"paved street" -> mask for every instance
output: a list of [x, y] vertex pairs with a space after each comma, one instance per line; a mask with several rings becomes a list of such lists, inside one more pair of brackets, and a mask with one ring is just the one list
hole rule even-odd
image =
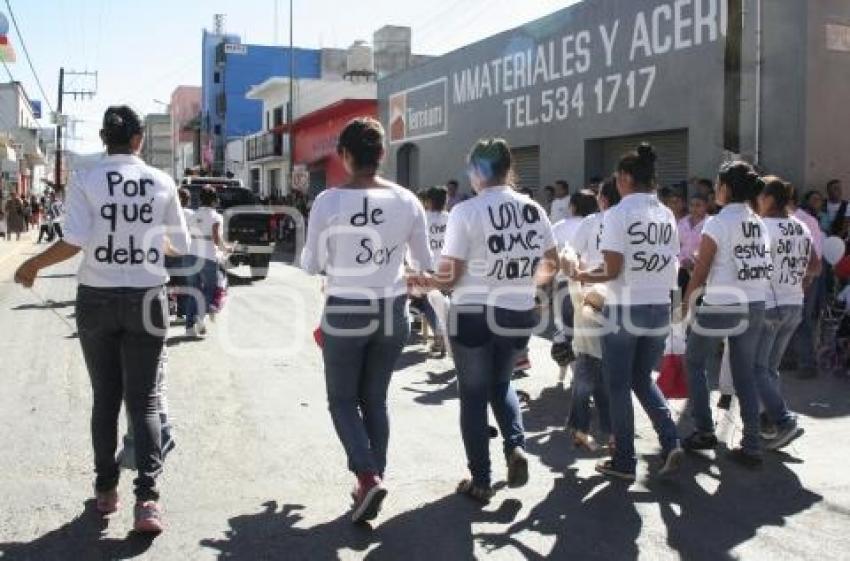
[[[153, 541], [127, 536], [132, 522], [129, 502], [107, 524], [92, 514], [88, 419], [91, 394], [74, 330], [74, 264], [45, 270], [32, 293], [10, 283], [13, 265], [35, 248], [28, 244], [15, 256], [0, 247], [0, 365], [4, 387], [0, 395], [0, 498], [0, 559], [96, 561], [102, 559], [194, 560], [332, 560], [601, 559], [811, 560], [847, 559], [850, 548], [850, 474], [845, 466], [850, 443], [850, 383], [827, 377], [809, 383], [788, 379], [787, 392], [808, 433], [784, 454], [771, 456], [761, 472], [751, 473], [728, 463], [690, 457], [680, 478], [664, 483], [648, 479], [644, 460], [638, 483], [630, 488], [607, 482], [593, 473], [594, 457], [574, 452], [564, 430], [568, 391], [560, 386], [544, 340], [534, 340], [531, 376], [518, 383], [531, 397], [526, 416], [532, 467], [532, 483], [520, 490], [502, 489], [487, 508], [479, 508], [452, 493], [465, 468], [457, 420], [458, 401], [450, 361], [425, 360], [421, 345], [408, 346], [390, 390], [393, 431], [390, 454], [389, 497], [374, 529], [352, 526], [347, 519], [347, 497], [352, 484], [325, 405], [321, 359], [310, 335], [319, 318], [319, 283], [294, 268], [276, 262], [266, 282], [233, 285], [227, 307], [205, 342], [188, 342], [176, 327], [169, 343], [169, 394], [178, 447], [168, 459], [162, 485], [167, 531]], [[639, 453], [652, 456], [657, 447], [645, 417], [640, 417]], [[122, 496], [130, 500], [131, 476], [121, 482]], [[493, 458], [498, 458], [500, 444], [493, 440]], [[504, 467], [496, 462], [497, 477], [504, 477]]]

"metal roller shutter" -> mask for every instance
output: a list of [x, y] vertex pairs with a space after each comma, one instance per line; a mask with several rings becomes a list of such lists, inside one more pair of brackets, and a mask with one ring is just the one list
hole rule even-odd
[[540, 150], [539, 146], [531, 146], [527, 147], [521, 147], [512, 149], [512, 154], [514, 171], [517, 176], [517, 187], [526, 187], [535, 191], [540, 188]]
[[635, 149], [642, 142], [649, 142], [654, 148], [657, 155], [656, 170], [659, 186], [668, 186], [688, 179], [688, 134], [687, 129], [659, 132], [621, 137], [602, 139], [602, 151], [603, 169], [613, 172], [623, 154]]

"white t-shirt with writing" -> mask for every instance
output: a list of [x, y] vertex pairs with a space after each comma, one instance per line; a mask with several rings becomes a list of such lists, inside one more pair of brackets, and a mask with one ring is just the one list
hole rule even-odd
[[777, 306], [796, 305], [803, 306], [803, 284], [813, 247], [812, 235], [808, 226], [794, 216], [786, 218], [762, 218], [768, 230], [773, 267], [769, 288], [766, 295], [766, 308], [772, 308]]
[[407, 293], [404, 271], [405, 256], [409, 253], [410, 264], [415, 270], [424, 271], [430, 268], [433, 259], [429, 247], [425, 212], [420, 201], [408, 189], [395, 185], [389, 188], [371, 188], [367, 189], [337, 188], [327, 189], [316, 198], [311, 210], [306, 243], [301, 256], [301, 267], [310, 274], [324, 273], [327, 277], [326, 294], [337, 297], [364, 300], [399, 296]]
[[603, 252], [608, 251], [623, 255], [622, 272], [618, 277], [606, 283], [608, 303], [624, 305], [669, 304], [671, 290], [676, 287], [679, 245], [676, 219], [672, 212], [658, 200], [657, 195], [646, 193], [633, 193], [623, 198], [619, 204], [605, 212], [603, 220], [603, 231], [599, 249]]
[[188, 221], [188, 225], [192, 240], [191, 245], [190, 253], [195, 256], [210, 260], [216, 260], [216, 248], [212, 235], [214, 225], [219, 225], [219, 235], [223, 237], [224, 233], [220, 230], [224, 219], [214, 208], [203, 206], [196, 210]]
[[604, 213], [600, 212], [588, 216], [582, 219], [573, 237], [573, 244], [575, 252], [585, 269], [592, 270], [596, 268], [604, 262], [600, 248], [602, 236]]
[[445, 234], [448, 222], [449, 213], [444, 211], [440, 212], [432, 211], [426, 211], [426, 221], [428, 229], [428, 233], [429, 247], [434, 259], [431, 267], [435, 271], [444, 245]]
[[724, 206], [720, 213], [707, 219], [702, 232], [703, 236], [708, 236], [715, 242], [717, 249], [706, 283], [704, 302], [710, 305], [728, 305], [765, 301], [772, 265], [769, 250], [769, 240], [767, 227], [760, 217], [745, 203], [733, 203]]
[[169, 279], [164, 264], [164, 240], [166, 236], [178, 252], [185, 253], [189, 250], [189, 235], [174, 182], [166, 173], [147, 165], [138, 157], [127, 155], [111, 155], [99, 159], [97, 163], [74, 174], [68, 187], [65, 211], [65, 241], [82, 249], [84, 256], [78, 272], [79, 284], [95, 287], [107, 287], [150, 288], [164, 284]]
[[465, 270], [455, 287], [452, 299], [453, 304], [478, 304], [520, 311], [528, 310], [534, 307], [535, 286], [534, 275], [546, 251], [556, 247], [551, 225], [543, 209], [538, 203], [506, 186], [486, 188], [476, 197], [454, 207], [450, 214], [443, 251], [443, 256], [465, 261]]

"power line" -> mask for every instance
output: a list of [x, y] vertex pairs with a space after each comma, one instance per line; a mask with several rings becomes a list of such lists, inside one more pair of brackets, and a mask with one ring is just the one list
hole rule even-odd
[[[44, 101], [52, 113], [54, 110], [48, 96], [45, 92], [38, 74], [36, 71], [21, 31], [11, 5], [10, 0], [5, 0], [12, 22], [17, 34], [29, 66], [31, 70]], [[4, 66], [6, 66], [5, 60], [3, 62]], [[8, 67], [6, 67], [7, 71], [8, 73]], [[11, 79], [11, 73], [9, 73], [10, 77]]]

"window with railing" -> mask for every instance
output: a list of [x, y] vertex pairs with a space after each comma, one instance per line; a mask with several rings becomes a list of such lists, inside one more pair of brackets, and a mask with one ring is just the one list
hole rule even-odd
[[246, 139], [246, 157], [248, 161], [254, 161], [262, 158], [283, 156], [284, 150], [283, 133], [268, 132]]

